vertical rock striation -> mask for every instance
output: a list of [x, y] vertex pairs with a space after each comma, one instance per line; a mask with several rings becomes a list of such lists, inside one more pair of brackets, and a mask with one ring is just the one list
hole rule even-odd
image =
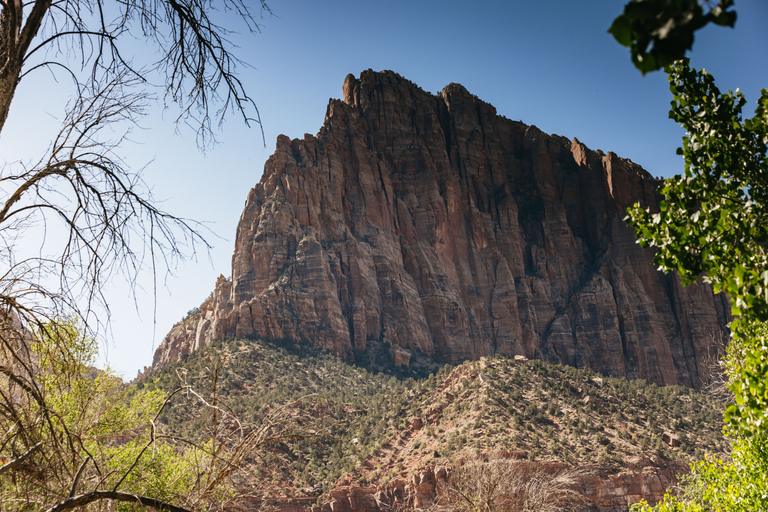
[[637, 201], [656, 207], [658, 181], [637, 165], [613, 154], [590, 150], [578, 141], [543, 133], [535, 127], [507, 119], [458, 84], [450, 84], [436, 97], [394, 73], [366, 71], [357, 78], [348, 74], [343, 87], [343, 100], [331, 99], [319, 134], [293, 140], [281, 135], [258, 185], [250, 191], [237, 230], [231, 282], [222, 279], [194, 322], [176, 326], [156, 352], [155, 366], [218, 338], [256, 335], [268, 338], [307, 339], [349, 359], [362, 358], [373, 347], [389, 347], [393, 357], [416, 353], [450, 363], [492, 355], [523, 355], [630, 378], [641, 378], [662, 384], [697, 386], [714, 337], [725, 331], [728, 301], [703, 283], [683, 288], [676, 277], [656, 271], [652, 252], [636, 245], [633, 231], [622, 222], [627, 207]]

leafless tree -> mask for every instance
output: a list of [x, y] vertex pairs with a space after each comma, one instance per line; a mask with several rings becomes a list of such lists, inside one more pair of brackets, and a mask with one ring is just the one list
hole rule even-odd
[[[127, 134], [145, 112], [154, 95], [151, 80], [164, 79], [163, 100], [179, 105], [178, 121], [195, 125], [201, 146], [212, 141], [214, 120], [220, 121], [228, 110], [238, 112], [247, 123], [259, 121], [257, 109], [235, 73], [239, 60], [233, 55], [228, 30], [212, 21], [211, 14], [222, 8], [251, 33], [259, 28], [246, 0], [37, 0], [26, 3], [15, 0], [0, 0], [0, 137], [17, 88], [26, 81], [29, 74], [44, 68], [73, 78], [75, 94], [49, 151], [34, 164], [0, 164], [0, 272], [0, 305], [13, 310], [22, 324], [41, 314], [41, 306], [49, 308], [46, 319], [74, 310], [81, 314], [87, 329], [96, 326], [96, 318], [89, 316], [95, 304], [105, 306], [100, 285], [118, 272], [134, 283], [139, 269], [161, 263], [173, 265], [181, 255], [193, 253], [198, 245], [206, 246], [197, 225], [158, 209], [140, 173], [127, 167], [119, 152]], [[156, 44], [160, 58], [139, 68], [123, 49], [140, 38]], [[52, 283], [50, 276], [58, 276], [58, 283]], [[260, 0], [261, 11], [269, 8]]]
[[581, 472], [573, 469], [565, 469], [554, 471], [547, 471], [539, 465], [494, 456], [488, 459], [478, 456], [472, 456], [454, 464], [447, 483], [438, 488], [439, 499], [435, 509], [462, 512], [497, 512], [514, 510], [524, 512], [555, 512], [564, 510], [566, 506], [580, 499], [580, 495], [573, 489]]
[[[260, 425], [247, 426], [182, 384], [178, 392], [195, 396], [206, 409], [221, 412], [212, 416], [217, 428], [207, 443], [192, 443], [195, 450], [207, 457], [208, 469], [200, 472], [194, 492], [185, 497], [159, 497], [132, 491], [128, 483], [162, 438], [169, 443], [189, 442], [164, 436], [153, 419], [141, 428], [101, 441], [91, 435], [112, 419], [92, 411], [98, 392], [68, 411], [59, 401], [95, 381], [115, 395], [100, 398], [104, 415], [127, 398], [121, 386], [108, 386], [82, 364], [80, 336], [93, 337], [105, 323], [109, 308], [101, 289], [105, 282], [119, 275], [135, 285], [139, 272], [148, 267], [154, 274], [207, 245], [196, 223], [172, 215], [159, 208], [138, 170], [129, 168], [119, 152], [131, 129], [156, 99], [178, 108], [177, 122], [193, 126], [201, 149], [212, 141], [214, 130], [228, 112], [240, 115], [247, 124], [260, 122], [257, 108], [237, 76], [230, 27], [238, 25], [247, 32], [256, 32], [259, 24], [251, 9], [270, 12], [264, 0], [252, 4], [241, 0], [0, 0], [0, 133], [2, 137], [17, 88], [29, 81], [31, 74], [45, 70], [71, 79], [73, 98], [47, 151], [35, 162], [0, 163], [0, 490], [23, 487], [23, 508], [57, 511], [120, 501], [168, 511], [192, 510], [211, 502], [222, 482], [241, 466], [247, 454], [271, 440], [289, 436], [295, 422], [278, 409]], [[124, 474], [109, 468], [102, 450], [141, 438], [146, 445]], [[129, 50], [137, 40], [154, 44], [158, 58], [143, 64]], [[72, 425], [89, 425], [90, 435]], [[149, 84], [162, 82], [160, 89]]]
[[[232, 51], [234, 47], [229, 38], [232, 33], [230, 29], [216, 22], [212, 16], [223, 11], [231, 15], [225, 18], [231, 24], [239, 23], [245, 31], [256, 32], [259, 26], [252, 12], [254, 5], [262, 12], [270, 12], [265, 0], [253, 3], [243, 0], [37, 0], [27, 2], [17, 0], [3, 0], [0, 4], [0, 134], [4, 126], [16, 90], [28, 74], [42, 68], [62, 70], [79, 84], [90, 81], [101, 81], [105, 75], [125, 76], [128, 72], [143, 82], [159, 73], [165, 79], [164, 98], [180, 106], [179, 120], [195, 122], [202, 138], [210, 137], [212, 123], [220, 122], [228, 109], [236, 110], [246, 122], [259, 122], [257, 109], [236, 74], [239, 61]], [[157, 60], [142, 66], [135, 65], [133, 56], [126, 54], [126, 45], [139, 40], [153, 42], [159, 51]], [[89, 70], [89, 76], [83, 80], [81, 70]]]
[[724, 402], [734, 403], [734, 396], [728, 387], [729, 381], [726, 371], [726, 357], [727, 349], [730, 338], [727, 333], [719, 332], [710, 336], [711, 342], [708, 346], [708, 351], [703, 360], [700, 366], [699, 373], [699, 386], [702, 392], [712, 396]]

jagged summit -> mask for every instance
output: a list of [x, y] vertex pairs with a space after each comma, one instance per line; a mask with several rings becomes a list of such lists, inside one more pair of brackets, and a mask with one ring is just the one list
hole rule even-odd
[[533, 127], [498, 116], [494, 107], [476, 98], [458, 84], [450, 84], [436, 97], [393, 72], [367, 71], [344, 79], [341, 100], [331, 99], [321, 131], [302, 140], [280, 136], [258, 185], [250, 191], [237, 230], [231, 282], [221, 278], [211, 299], [202, 306], [199, 316], [176, 325], [155, 354], [155, 364], [163, 364], [217, 338], [254, 336], [309, 340], [347, 358], [367, 362], [386, 359], [403, 366], [423, 357], [452, 363], [488, 355], [521, 355], [664, 384], [698, 385], [713, 337], [725, 331], [727, 303], [705, 284], [682, 288], [677, 278], [656, 272], [651, 253], [635, 245], [633, 232], [620, 220], [635, 201], [656, 206], [658, 181], [639, 166], [612, 153], [593, 152], [575, 139], [548, 135]]

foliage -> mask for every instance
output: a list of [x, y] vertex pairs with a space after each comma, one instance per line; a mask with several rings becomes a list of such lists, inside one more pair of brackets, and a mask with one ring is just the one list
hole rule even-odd
[[[768, 510], [768, 481], [765, 477], [768, 472], [768, 443], [764, 437], [741, 438], [734, 443], [730, 462], [715, 459], [698, 462], [691, 466], [692, 473], [684, 479], [681, 495], [668, 494], [654, 510], [661, 512], [728, 512], [738, 510]], [[642, 512], [652, 510], [647, 504], [642, 503], [631, 508], [632, 512]]]
[[[177, 454], [171, 446], [157, 446], [147, 453], [146, 446], [152, 435], [151, 420], [163, 404], [164, 396], [158, 391], [141, 393], [127, 399], [122, 381], [108, 372], [101, 372], [92, 368], [96, 353], [95, 340], [81, 334], [80, 330], [71, 320], [55, 324], [49, 323], [36, 333], [31, 343], [32, 352], [27, 363], [36, 366], [36, 381], [27, 384], [36, 388], [34, 393], [24, 394], [19, 387], [25, 384], [7, 379], [0, 384], [3, 407], [0, 422], [2, 451], [17, 459], [34, 448], [34, 452], [19, 465], [0, 477], [0, 501], [7, 507], [36, 510], [57, 504], [93, 485], [94, 480], [102, 479], [101, 487], [140, 494], [167, 501], [176, 499], [190, 492], [192, 485], [191, 478], [175, 479], [176, 468], [190, 469], [186, 456]], [[6, 365], [13, 356], [5, 353], [3, 359]]]
[[763, 90], [753, 117], [744, 119], [742, 111], [747, 101], [739, 91], [721, 93], [710, 74], [690, 68], [686, 60], [668, 67], [673, 98], [670, 116], [687, 130], [679, 153], [685, 158], [685, 174], [667, 179], [661, 189], [664, 198], [657, 212], [636, 205], [630, 210], [628, 220], [636, 230], [639, 244], [657, 248], [656, 261], [662, 270], [678, 272], [685, 284], [700, 278], [713, 284], [715, 292], [725, 292], [731, 297], [736, 320], [731, 324], [732, 338], [727, 350], [726, 368], [736, 403], [726, 406], [725, 423], [737, 436], [730, 461], [710, 460], [693, 464], [691, 477], [684, 486], [682, 496], [667, 496], [657, 509], [661, 511], [765, 510], [767, 506], [765, 476], [768, 472], [768, 454], [766, 447], [768, 408], [768, 256], [765, 245], [768, 240], [768, 190], [766, 186], [768, 135], [768, 91]]
[[676, 270], [686, 284], [696, 280], [702, 273], [705, 280], [713, 283], [716, 292], [724, 291], [735, 300], [735, 315], [748, 310], [749, 316], [768, 321], [768, 259], [764, 243], [768, 240], [768, 162], [765, 155], [768, 142], [768, 90], [763, 90], [754, 117], [742, 120], [742, 108], [747, 102], [740, 92], [721, 93], [708, 73], [691, 69], [686, 61], [681, 61], [670, 68], [670, 87], [674, 98], [670, 115], [687, 130], [679, 153], [685, 158], [685, 174], [666, 180], [660, 191], [665, 197], [656, 213], [636, 205], [630, 212], [629, 222], [637, 230], [639, 244], [657, 248], [656, 261], [663, 270]]
[[[220, 398], [239, 418], [256, 419], [276, 406], [304, 396], [303, 410], [331, 432], [331, 436], [275, 445], [264, 455], [270, 469], [262, 468], [263, 477], [273, 481], [272, 496], [315, 496], [343, 483], [366, 481], [386, 482], [426, 464], [442, 465], [479, 450], [485, 454], [505, 450], [519, 457], [580, 465], [597, 464], [620, 469], [628, 458], [657, 456], [686, 462], [704, 454], [724, 455], [728, 448], [719, 431], [710, 427], [719, 421], [722, 402], [684, 387], [650, 385], [642, 381], [604, 377], [587, 370], [532, 361], [523, 364], [500, 357], [446, 368], [417, 381], [376, 373], [352, 365], [311, 344], [299, 346], [255, 340], [219, 342], [143, 377], [137, 388], [172, 390], [176, 373], [185, 368], [188, 382], [204, 392], [210, 384], [205, 372], [210, 357], [226, 359], [219, 376]], [[159, 421], [170, 432], [183, 435], [202, 428], [202, 418], [184, 403], [171, 402]], [[659, 440], [665, 431], [677, 432], [681, 445], [672, 449]], [[591, 405], [583, 404], [588, 395]]]
[[[166, 393], [174, 388], [177, 372], [184, 372], [186, 381], [205, 393], [210, 393], [211, 382], [207, 374], [211, 359], [223, 361], [219, 379], [220, 393], [219, 400], [230, 407], [233, 413], [245, 420], [258, 421], [272, 410], [301, 399], [301, 409], [306, 415], [314, 417], [318, 428], [326, 429], [332, 435], [276, 445], [262, 456], [267, 463], [260, 470], [265, 479], [273, 480], [276, 488], [291, 489], [295, 492], [329, 490], [331, 485], [344, 476], [352, 473], [355, 468], [384, 444], [385, 437], [409, 414], [412, 380], [399, 380], [386, 374], [373, 374], [366, 370], [352, 366], [319, 347], [309, 344], [297, 346], [288, 343], [249, 340], [216, 343], [148, 375], [136, 387], [142, 390], [159, 389]], [[188, 402], [173, 400], [159, 421], [177, 435], [187, 436], [204, 428], [205, 421]]]
[[731, 383], [729, 387], [734, 395], [735, 403], [726, 406], [724, 421], [734, 432], [748, 437], [755, 435], [765, 437], [768, 432], [768, 324], [748, 317], [733, 322], [732, 342], [729, 346], [726, 364]]
[[[765, 246], [768, 241], [768, 197], [766, 187], [768, 135], [768, 91], [762, 89], [754, 117], [744, 118], [742, 111], [747, 99], [738, 91], [721, 93], [710, 74], [690, 68], [687, 60], [680, 60], [693, 41], [693, 31], [710, 21], [723, 25], [733, 25], [735, 14], [725, 12], [734, 2], [722, 1], [703, 19], [697, 2], [677, 2], [677, 9], [687, 3], [688, 20], [670, 50], [664, 47], [662, 58], [643, 61], [643, 51], [650, 39], [648, 34], [664, 36], [665, 29], [677, 30], [676, 19], [658, 30], [664, 20], [642, 13], [633, 20], [640, 27], [630, 26], [630, 18], [617, 19], [610, 31], [621, 43], [632, 47], [634, 64], [644, 72], [666, 65], [673, 99], [670, 115], [686, 129], [683, 145], [678, 151], [685, 159], [685, 174], [666, 180], [661, 190], [664, 198], [656, 211], [636, 205], [630, 210], [628, 220], [635, 229], [640, 244], [657, 248], [656, 262], [663, 271], [676, 270], [686, 284], [700, 278], [713, 284], [715, 291], [727, 293], [732, 299], [735, 321], [731, 323], [732, 336], [725, 363], [735, 401], [726, 408], [725, 423], [736, 436], [730, 461], [710, 459], [692, 464], [692, 473], [682, 487], [680, 495], [667, 495], [655, 510], [703, 512], [768, 509], [768, 453], [767, 449], [768, 385], [768, 269]], [[633, 507], [634, 511], [650, 510], [646, 503]], [[643, 2], [636, 0], [627, 6], [627, 10]]]
[[[266, 446], [310, 435], [295, 410], [296, 402], [274, 408], [256, 421], [244, 422], [220, 407], [215, 383], [220, 368], [215, 364], [210, 365], [213, 382], [206, 397], [183, 381], [166, 393], [160, 390], [129, 388], [108, 371], [99, 371], [91, 366], [96, 356], [96, 342], [83, 333], [72, 319], [43, 325], [17, 353], [2, 351], [0, 355], [0, 450], [3, 459], [0, 468], [0, 509], [48, 510], [62, 511], [92, 503], [91, 510], [102, 510], [101, 502], [115, 502], [118, 511], [149, 507], [178, 512], [210, 509], [229, 510], [247, 495], [258, 497], [258, 481], [249, 480], [255, 488], [244, 490], [240, 484], [244, 474], [253, 474], [255, 458]], [[201, 419], [199, 432], [180, 435], [167, 431], [158, 420], [168, 403], [183, 403]], [[33, 368], [34, 379], [26, 377], [19, 367]]]
[[630, 47], [633, 64], [644, 74], [664, 68], [677, 60], [684, 58], [687, 50], [691, 49], [694, 39], [694, 32], [711, 22], [717, 25], [734, 27], [737, 13], [727, 10], [734, 5], [733, 0], [719, 0], [716, 6], [705, 13], [702, 3], [710, 4], [699, 0], [631, 0], [625, 7], [623, 13], [615, 19], [608, 31], [621, 45]]
[[737, 405], [728, 408], [726, 420], [744, 434], [765, 433], [765, 378], [768, 372], [765, 362], [764, 329], [757, 323], [768, 320], [768, 257], [765, 246], [768, 239], [768, 161], [765, 156], [768, 145], [768, 90], [763, 90], [754, 117], [743, 120], [742, 109], [747, 102], [740, 92], [721, 93], [708, 73], [691, 69], [685, 60], [670, 67], [670, 88], [674, 97], [670, 115], [687, 130], [680, 152], [686, 161], [685, 174], [667, 179], [661, 189], [664, 198], [657, 213], [637, 205], [629, 211], [629, 223], [636, 229], [639, 244], [657, 248], [656, 262], [664, 271], [676, 270], [686, 284], [700, 277], [713, 284], [715, 291], [727, 293], [734, 301], [733, 313], [745, 317], [732, 325], [733, 341], [731, 364], [731, 389], [736, 395]]

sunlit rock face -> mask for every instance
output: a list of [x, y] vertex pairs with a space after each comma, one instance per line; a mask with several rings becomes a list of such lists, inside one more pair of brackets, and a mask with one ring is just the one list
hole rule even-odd
[[342, 100], [331, 99], [319, 134], [293, 140], [281, 135], [259, 183], [250, 191], [237, 230], [231, 282], [220, 278], [215, 292], [192, 322], [176, 326], [156, 352], [154, 364], [164, 364], [217, 338], [256, 336], [309, 340], [351, 360], [362, 357], [371, 346], [389, 347], [389, 354], [417, 354], [448, 363], [494, 355], [520, 355], [663, 384], [698, 386], [713, 341], [725, 332], [727, 301], [702, 283], [684, 289], [676, 277], [656, 271], [652, 252], [636, 245], [633, 231], [622, 222], [627, 207], [636, 202], [656, 207], [658, 181], [633, 162], [505, 118], [458, 84], [450, 84], [436, 97], [394, 73], [368, 71], [345, 79]]

